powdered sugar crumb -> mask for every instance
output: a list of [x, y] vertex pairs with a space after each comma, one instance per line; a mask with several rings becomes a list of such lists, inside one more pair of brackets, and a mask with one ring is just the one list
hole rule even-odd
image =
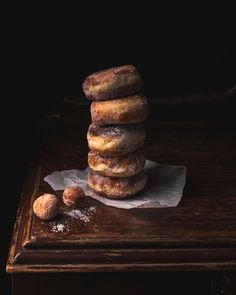
[[92, 206], [88, 209], [88, 213], [95, 213], [96, 211], [96, 207]]
[[[96, 207], [92, 206], [91, 207], [84, 209], [74, 209], [70, 211], [62, 213], [62, 220], [58, 221], [53, 221], [51, 224], [51, 231], [57, 233], [69, 232], [70, 230], [70, 222], [68, 219], [68, 217], [76, 219], [85, 223], [85, 224], [89, 223], [91, 218], [96, 211]], [[93, 229], [96, 231], [97, 231], [97, 229]]]
[[89, 207], [88, 209], [78, 210], [80, 209], [75, 209], [65, 213], [67, 215], [73, 218], [75, 218], [84, 222], [87, 223], [90, 221], [90, 217], [96, 212], [96, 208], [94, 207]]
[[54, 232], [65, 232], [63, 231], [68, 230], [67, 226], [64, 224], [61, 223], [53, 225], [52, 230]]

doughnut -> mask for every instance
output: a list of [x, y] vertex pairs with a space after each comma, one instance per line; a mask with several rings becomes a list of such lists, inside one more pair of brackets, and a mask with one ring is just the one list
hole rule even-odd
[[123, 97], [119, 99], [110, 100], [97, 102], [97, 101], [92, 102], [91, 107], [91, 114], [92, 122], [97, 125], [120, 124], [127, 124], [138, 123], [142, 122], [147, 118], [148, 114], [148, 103], [146, 97], [143, 95], [132, 95], [134, 96]]
[[62, 199], [64, 204], [68, 207], [74, 207], [74, 208], [78, 207], [83, 199], [84, 199], [85, 195], [85, 194], [82, 188], [77, 185], [72, 185], [66, 187], [63, 193]]
[[95, 171], [105, 176], [116, 177], [127, 177], [135, 175], [142, 171], [144, 167], [145, 161], [145, 156], [142, 150], [135, 151], [136, 152], [121, 156], [111, 157], [105, 157], [100, 155], [96, 152], [90, 151], [88, 155], [88, 163], [90, 168]]
[[90, 170], [88, 174], [88, 183], [89, 187], [99, 194], [109, 198], [117, 199], [121, 199], [133, 196], [144, 188], [146, 184], [147, 180], [146, 174], [142, 170], [140, 173], [130, 177], [114, 177], [104, 176], [92, 170]]
[[40, 196], [34, 201], [33, 206], [33, 211], [40, 219], [45, 220], [50, 220], [54, 218], [58, 215], [59, 211], [59, 200], [55, 195], [51, 194], [44, 193], [44, 194]]
[[141, 77], [136, 68], [132, 65], [123, 65], [125, 66], [115, 67], [102, 71], [97, 72], [90, 75], [84, 80], [82, 87], [85, 94], [88, 99], [95, 100], [105, 100], [117, 98], [124, 96], [128, 96], [139, 92], [142, 86], [142, 81]]
[[116, 156], [125, 155], [129, 153], [133, 152], [143, 146], [145, 138], [145, 130], [142, 124], [120, 125], [98, 126], [100, 125], [90, 124], [87, 134], [87, 137], [89, 149], [97, 152], [102, 155], [109, 156]]

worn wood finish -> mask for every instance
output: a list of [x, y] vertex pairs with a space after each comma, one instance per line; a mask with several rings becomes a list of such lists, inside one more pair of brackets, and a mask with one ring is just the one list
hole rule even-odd
[[[32, 164], [23, 189], [7, 265], [8, 273], [60, 272], [147, 271], [221, 270], [230, 271], [236, 271], [236, 158], [235, 154], [236, 146], [236, 134], [235, 123], [231, 120], [226, 122], [164, 121], [159, 121], [152, 112], [146, 123], [147, 137], [145, 148], [147, 158], [154, 161], [176, 165], [185, 165], [187, 169], [187, 182], [183, 197], [178, 207], [161, 209], [140, 209], [124, 210], [106, 206], [88, 197], [81, 205], [82, 210], [94, 206], [96, 211], [87, 223], [67, 217], [66, 222], [71, 230], [63, 232], [52, 232], [52, 222], [41, 221], [32, 214], [32, 204], [36, 197], [45, 192], [52, 192], [50, 186], [43, 180], [44, 176], [56, 170], [79, 168], [83, 169], [86, 165], [87, 145], [86, 134], [89, 123], [89, 110], [87, 106], [69, 104], [65, 104], [60, 115], [51, 116], [47, 140], [38, 160]], [[67, 210], [61, 203], [61, 211]], [[57, 194], [61, 198], [61, 191]]]

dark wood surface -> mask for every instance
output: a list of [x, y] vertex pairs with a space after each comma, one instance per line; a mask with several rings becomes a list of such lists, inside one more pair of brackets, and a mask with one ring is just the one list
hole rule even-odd
[[[86, 167], [87, 144], [86, 133], [90, 121], [88, 105], [76, 105], [70, 102], [64, 104], [60, 114], [50, 115], [47, 139], [41, 149], [39, 159], [32, 164], [25, 182], [17, 217], [7, 267], [9, 273], [57, 272], [128, 271], [196, 270], [211, 270], [236, 271], [236, 179], [236, 129], [234, 120], [220, 121], [160, 121], [153, 108], [146, 123], [147, 138], [145, 144], [145, 150], [147, 158], [156, 162], [177, 165], [187, 166], [187, 181], [181, 203], [174, 208], [124, 210], [106, 206], [88, 197], [81, 205], [82, 211], [94, 206], [95, 210], [88, 223], [61, 214], [54, 223], [42, 221], [32, 214], [32, 204], [36, 197], [43, 193], [53, 191], [43, 178], [52, 171], [77, 168], [82, 169]], [[66, 223], [68, 230], [61, 232], [53, 232], [52, 228], [56, 221]], [[66, 208], [61, 203], [61, 213], [66, 212]], [[60, 191], [57, 196], [62, 197]]]
[[36, 275], [34, 274], [13, 274], [14, 288], [13, 287], [14, 295], [27, 295], [36, 294], [34, 295], [49, 294], [61, 295], [66, 294], [92, 294], [96, 293], [101, 294], [112, 294], [116, 295], [123, 294], [135, 294], [139, 295], [148, 294], [157, 294], [206, 295], [218, 295], [223, 294], [230, 295], [234, 295], [236, 286], [234, 276], [230, 273], [224, 273], [223, 275], [219, 272], [198, 272], [196, 276], [196, 272], [171, 272], [167, 273], [153, 272], [116, 272], [102, 273], [55, 273], [45, 274], [41, 273]]

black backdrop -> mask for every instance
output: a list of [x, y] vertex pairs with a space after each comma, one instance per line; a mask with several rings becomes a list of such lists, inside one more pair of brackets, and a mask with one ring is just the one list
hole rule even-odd
[[[235, 63], [235, 36], [236, 24], [233, 8], [226, 5], [206, 7], [191, 3], [187, 6], [180, 7], [179, 3], [162, 5], [158, 2], [151, 5], [148, 1], [134, 2], [129, 4], [116, 1], [103, 6], [99, 0], [97, 4], [90, 2], [86, 4], [78, 3], [74, 8], [57, 4], [52, 7], [39, 5], [34, 7], [28, 6], [23, 7], [21, 3], [5, 12], [7, 17], [4, 26], [4, 39], [1, 44], [4, 51], [2, 58], [6, 65], [3, 72], [6, 91], [2, 96], [1, 104], [2, 134], [2, 160], [6, 178], [3, 183], [4, 216], [2, 224], [3, 249], [1, 253], [5, 262], [10, 240], [22, 183], [27, 164], [39, 139], [38, 135], [40, 118], [58, 105], [64, 95], [82, 95], [81, 86], [84, 78], [90, 73], [116, 65], [135, 64], [144, 78], [144, 92], [149, 96], [155, 97], [175, 95], [187, 95], [198, 92], [206, 92], [222, 90], [232, 87], [236, 80]], [[3, 275], [4, 283], [9, 287], [9, 279]], [[4, 265], [1, 273], [4, 274]]]

